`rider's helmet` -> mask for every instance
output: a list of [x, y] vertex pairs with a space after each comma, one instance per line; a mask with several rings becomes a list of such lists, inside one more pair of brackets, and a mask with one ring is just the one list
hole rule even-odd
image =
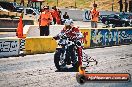
[[68, 26], [68, 25], [72, 25], [73, 24], [73, 20], [71, 19], [66, 19], [64, 24]]
[[73, 25], [73, 20], [71, 19], [66, 19], [64, 24], [66, 28], [67, 29], [72, 27]]

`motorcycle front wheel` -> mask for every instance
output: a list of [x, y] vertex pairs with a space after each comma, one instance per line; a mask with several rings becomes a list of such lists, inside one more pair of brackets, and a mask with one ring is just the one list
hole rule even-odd
[[60, 71], [64, 69], [65, 69], [66, 65], [65, 60], [64, 62], [64, 58], [62, 58], [64, 55], [65, 54], [60, 51], [56, 51], [54, 55], [54, 63], [56, 68]]

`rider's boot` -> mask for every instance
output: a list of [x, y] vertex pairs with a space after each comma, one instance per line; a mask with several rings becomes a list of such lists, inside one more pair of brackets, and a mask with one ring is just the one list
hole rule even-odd
[[66, 58], [65, 60], [67, 65], [70, 65], [71, 63], [70, 57], [67, 53]]
[[74, 51], [71, 57], [72, 61], [72, 65], [75, 67], [79, 65], [78, 64], [77, 58], [75, 54], [75, 53]]

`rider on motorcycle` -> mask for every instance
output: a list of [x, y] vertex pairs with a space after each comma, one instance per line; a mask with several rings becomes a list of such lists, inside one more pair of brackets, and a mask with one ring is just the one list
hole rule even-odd
[[[56, 40], [60, 39], [60, 36], [64, 34], [65, 34], [67, 38], [70, 38], [68, 39], [76, 43], [77, 42], [81, 42], [82, 37], [83, 39], [83, 34], [80, 32], [78, 28], [74, 27], [73, 22], [73, 20], [71, 19], [66, 19], [65, 24], [64, 22], [65, 27], [63, 29], [59, 34], [54, 37], [52, 37]], [[74, 50], [74, 45], [70, 46], [68, 50], [71, 52], [69, 52], [70, 54], [69, 55], [71, 55], [72, 62], [75, 64], [77, 64], [77, 59], [74, 51], [75, 49]], [[69, 65], [71, 61], [69, 61], [68, 63]], [[68, 54], [66, 55], [68, 56]]]

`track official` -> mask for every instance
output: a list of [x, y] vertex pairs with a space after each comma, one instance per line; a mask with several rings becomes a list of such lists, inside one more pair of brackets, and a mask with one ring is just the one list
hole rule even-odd
[[91, 9], [88, 15], [88, 19], [90, 15], [91, 21], [91, 27], [93, 28], [97, 28], [97, 24], [99, 17], [98, 19], [99, 15], [99, 11], [95, 8], [97, 8], [97, 4], [93, 4], [93, 9]]
[[44, 11], [40, 14], [39, 23], [40, 32], [40, 36], [48, 36], [49, 34], [49, 26], [52, 21], [52, 16], [50, 12], [49, 13], [49, 9], [46, 5], [44, 8]]

